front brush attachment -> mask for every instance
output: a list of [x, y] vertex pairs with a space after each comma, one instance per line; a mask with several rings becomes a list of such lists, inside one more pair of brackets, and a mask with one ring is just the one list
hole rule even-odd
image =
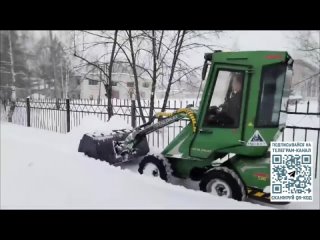
[[112, 165], [117, 165], [129, 161], [133, 160], [141, 156], [145, 155], [149, 152], [149, 148], [148, 143], [146, 137], [145, 137], [135, 146], [134, 151], [130, 152], [118, 152], [119, 147], [126, 138], [131, 132], [126, 130], [118, 130], [113, 133], [106, 135], [102, 133], [96, 134], [97, 133], [89, 134], [85, 134], [80, 141], [78, 152], [82, 152], [86, 155], [93, 158], [108, 162]]

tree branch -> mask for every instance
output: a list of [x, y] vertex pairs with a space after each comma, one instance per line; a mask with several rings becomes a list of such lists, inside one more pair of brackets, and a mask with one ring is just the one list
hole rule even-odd
[[83, 57], [76, 54], [76, 52], [74, 52], [74, 56], [77, 57], [86, 62], [90, 65], [91, 65], [97, 68], [108, 78], [109, 78], [107, 71], [106, 73], [105, 70], [98, 65], [94, 63], [89, 61]]

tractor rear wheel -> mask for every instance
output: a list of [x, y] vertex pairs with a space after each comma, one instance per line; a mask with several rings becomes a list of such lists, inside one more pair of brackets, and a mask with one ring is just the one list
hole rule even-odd
[[146, 155], [142, 160], [139, 165], [139, 167], [138, 171], [140, 174], [147, 175], [152, 177], [159, 178], [165, 181], [168, 181], [172, 173], [172, 170], [170, 164], [166, 158], [165, 158], [161, 155]]
[[236, 173], [232, 169], [225, 167], [215, 167], [204, 174], [204, 175], [199, 184], [200, 190], [206, 192], [210, 193], [214, 195], [223, 197], [228, 198], [232, 198], [236, 200], [241, 201], [246, 198], [246, 194], [245, 187], [242, 181]]

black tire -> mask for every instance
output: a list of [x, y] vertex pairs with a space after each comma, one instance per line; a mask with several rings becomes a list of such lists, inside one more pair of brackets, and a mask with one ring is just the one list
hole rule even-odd
[[140, 174], [144, 174], [145, 166], [146, 168], [147, 164], [153, 164], [157, 169], [159, 175], [161, 179], [167, 182], [170, 177], [172, 173], [171, 167], [167, 159], [166, 160], [163, 156], [153, 155], [148, 155], [144, 157], [141, 162], [140, 162], [138, 171]]
[[200, 190], [204, 192], [212, 192], [209, 188], [211, 184], [214, 180], [218, 180], [222, 183], [229, 187], [228, 189], [232, 191], [229, 193], [229, 197], [239, 201], [241, 201], [245, 200], [246, 196], [245, 186], [244, 185], [242, 181], [239, 177], [232, 169], [225, 167], [216, 167], [206, 172], [208, 173], [205, 173], [199, 184]]

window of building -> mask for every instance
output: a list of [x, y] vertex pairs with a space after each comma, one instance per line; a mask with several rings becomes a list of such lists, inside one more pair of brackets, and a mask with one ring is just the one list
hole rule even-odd
[[145, 92], [140, 92], [140, 94], [141, 98], [145, 98]]
[[127, 82], [127, 87], [134, 87], [134, 82]]
[[145, 88], [149, 88], [150, 84], [147, 82], [145, 82], [141, 85]]
[[89, 80], [89, 85], [98, 85], [98, 81], [94, 80]]
[[311, 92], [312, 88], [312, 86], [311, 82], [312, 80], [310, 82], [310, 79], [307, 83], [307, 96], [312, 96]]
[[111, 85], [113, 86], [117, 86], [117, 83], [119, 83], [115, 81], [111, 81]]
[[77, 86], [78, 85], [80, 85], [81, 77], [76, 77]]
[[316, 79], [312, 79], [311, 82], [312, 83], [311, 86], [311, 97], [316, 97], [317, 91], [317, 86]]
[[112, 98], [119, 98], [119, 91], [113, 90], [112, 91]]

